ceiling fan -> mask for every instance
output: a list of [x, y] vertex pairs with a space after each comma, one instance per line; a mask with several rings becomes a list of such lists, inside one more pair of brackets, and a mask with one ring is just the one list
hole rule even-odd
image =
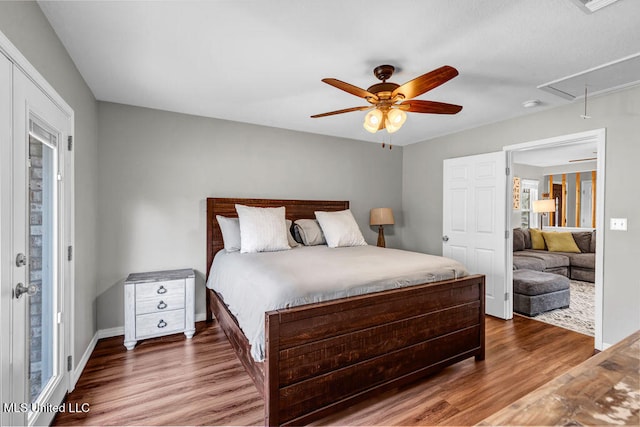
[[433, 101], [411, 99], [443, 84], [458, 75], [458, 71], [453, 67], [446, 65], [418, 77], [401, 85], [387, 81], [392, 75], [396, 68], [391, 65], [380, 65], [373, 70], [374, 75], [382, 82], [371, 86], [366, 90], [342, 81], [332, 78], [321, 79], [323, 82], [364, 99], [372, 105], [355, 107], [314, 115], [310, 118], [316, 118], [356, 111], [371, 110], [367, 114], [363, 125], [366, 130], [372, 133], [385, 129], [390, 133], [396, 132], [404, 123], [406, 119], [406, 112], [441, 114], [455, 114], [462, 110], [463, 106]]

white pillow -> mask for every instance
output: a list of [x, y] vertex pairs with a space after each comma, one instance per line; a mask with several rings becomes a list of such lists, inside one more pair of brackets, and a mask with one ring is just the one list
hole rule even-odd
[[315, 214], [324, 234], [328, 246], [334, 248], [338, 247], [359, 246], [365, 246], [367, 244], [350, 210], [348, 209], [343, 211], [329, 212], [316, 211]]
[[240, 253], [250, 253], [286, 250], [290, 249], [287, 237], [287, 231], [285, 217], [285, 207], [269, 208], [252, 207], [237, 204], [235, 205], [239, 220], [241, 244]]
[[240, 227], [238, 218], [232, 218], [216, 215], [216, 218], [221, 230], [224, 244], [224, 249], [228, 252], [233, 252], [240, 251], [241, 247]]
[[310, 246], [327, 244], [321, 228], [317, 220], [309, 219], [300, 219], [295, 221], [295, 228], [299, 235], [302, 242], [305, 246]]

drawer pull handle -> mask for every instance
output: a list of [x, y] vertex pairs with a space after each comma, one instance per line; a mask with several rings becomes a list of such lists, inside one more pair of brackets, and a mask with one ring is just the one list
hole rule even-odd
[[163, 301], [161, 300], [157, 306], [158, 307], [156, 308], [161, 310], [167, 308], [167, 304]]
[[158, 322], [157, 327], [159, 328], [163, 328], [167, 326], [167, 323], [163, 320], [162, 319]]
[[167, 289], [162, 285], [161, 284], [157, 291], [158, 294], [165, 294], [167, 291]]

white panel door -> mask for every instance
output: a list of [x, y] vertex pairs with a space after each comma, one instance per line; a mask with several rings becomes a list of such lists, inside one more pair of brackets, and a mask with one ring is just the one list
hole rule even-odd
[[443, 255], [457, 260], [463, 263], [472, 274], [484, 274], [486, 278], [486, 314], [506, 319], [512, 315], [508, 308], [510, 301], [507, 289], [506, 261], [508, 240], [505, 236], [506, 212], [506, 155], [503, 151], [492, 153], [444, 160], [443, 193]]

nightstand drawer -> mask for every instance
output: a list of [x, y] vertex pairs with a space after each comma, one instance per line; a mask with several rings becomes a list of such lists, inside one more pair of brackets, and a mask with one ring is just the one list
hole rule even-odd
[[180, 294], [184, 296], [184, 280], [172, 280], [170, 281], [161, 281], [137, 284], [135, 294], [136, 292], [136, 302], [154, 297], [167, 297]]
[[145, 299], [137, 298], [136, 305], [136, 311], [137, 315], [158, 312], [164, 312], [184, 308], [185, 299], [184, 297], [184, 293], [175, 293], [171, 294], [167, 293], [167, 295], [160, 295]]
[[185, 327], [185, 313], [184, 309], [165, 312], [145, 314], [136, 316], [136, 338], [139, 339], [146, 337], [158, 335], [163, 335], [179, 331], [183, 331]]

